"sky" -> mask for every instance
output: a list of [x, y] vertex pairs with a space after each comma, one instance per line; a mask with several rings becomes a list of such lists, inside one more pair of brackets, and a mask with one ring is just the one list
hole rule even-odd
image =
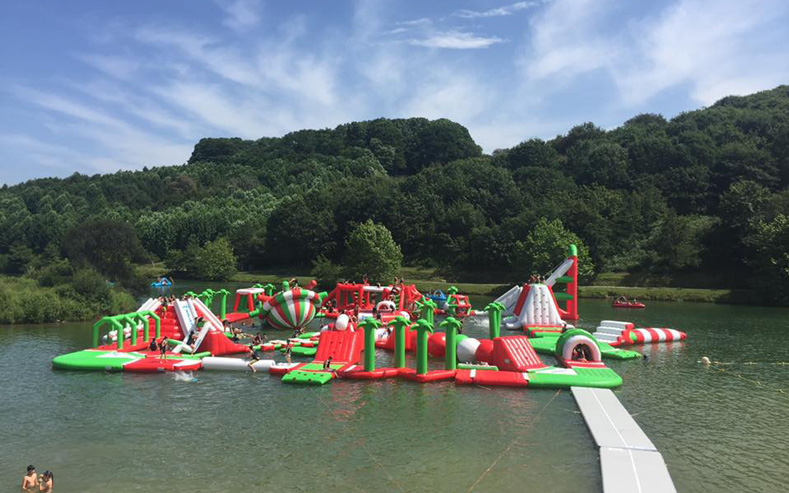
[[379, 118], [448, 118], [465, 125], [487, 153], [532, 138], [552, 138], [587, 120], [612, 129], [638, 113], [660, 113], [668, 117], [709, 105], [727, 94], [747, 94], [789, 83], [789, 3], [785, 0], [533, 0], [522, 1], [326, 0], [137, 0], [130, 2], [98, 0], [3, 0], [0, 4], [0, 183], [12, 184], [39, 177], [102, 173], [184, 163], [201, 137], [240, 137], [251, 140], [306, 128], [332, 128], [341, 123]]

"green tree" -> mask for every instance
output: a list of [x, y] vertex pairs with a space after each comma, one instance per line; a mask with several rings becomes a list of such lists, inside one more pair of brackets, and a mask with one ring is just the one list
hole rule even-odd
[[594, 266], [591, 260], [588, 249], [578, 236], [564, 228], [562, 222], [558, 219], [549, 222], [546, 218], [541, 218], [523, 241], [517, 241], [515, 247], [516, 252], [515, 267], [526, 277], [532, 273], [548, 274], [557, 264], [560, 259], [566, 258], [569, 245], [574, 244], [578, 247], [579, 270], [579, 278], [586, 280], [592, 278], [594, 274]]
[[358, 279], [366, 275], [371, 282], [388, 282], [398, 274], [402, 264], [403, 256], [399, 247], [392, 237], [391, 232], [384, 226], [369, 220], [356, 226], [350, 233], [346, 242], [347, 251], [346, 256], [346, 263], [351, 277]]
[[768, 222], [762, 221], [755, 224], [755, 234], [746, 240], [755, 253], [747, 263], [756, 270], [751, 275], [753, 287], [759, 292], [766, 301], [777, 304], [789, 305], [789, 254], [786, 247], [789, 243], [789, 217], [779, 213], [774, 219]]
[[666, 215], [661, 219], [650, 238], [649, 245], [651, 252], [650, 269], [657, 272], [670, 273], [700, 266], [705, 249], [705, 239], [712, 230], [716, 223], [716, 219], [705, 216], [679, 216], [670, 208]]
[[231, 245], [226, 238], [219, 238], [219, 239], [209, 242], [204, 246], [197, 260], [196, 271], [200, 278], [210, 280], [228, 280], [236, 271], [236, 258]]
[[219, 238], [200, 247], [195, 243], [190, 244], [185, 251], [172, 250], [166, 261], [166, 265], [171, 271], [181, 273], [192, 279], [207, 280], [228, 280], [236, 271], [236, 258], [229, 241], [225, 238]]
[[87, 221], [86, 223], [72, 227], [66, 234], [63, 240], [62, 247], [66, 257], [77, 267], [90, 266], [103, 275], [112, 279], [123, 281], [130, 280], [133, 276], [132, 261], [144, 259], [144, 252], [135, 231], [129, 223], [121, 220], [100, 218]]
[[21, 243], [15, 243], [10, 249], [7, 266], [8, 273], [15, 274], [23, 274], [34, 259], [35, 257], [33, 251], [25, 245]]

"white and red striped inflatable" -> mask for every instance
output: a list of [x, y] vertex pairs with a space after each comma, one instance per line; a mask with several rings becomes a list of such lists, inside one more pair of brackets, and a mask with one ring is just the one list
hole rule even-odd
[[624, 343], [637, 344], [642, 344], [658, 342], [666, 342], [681, 341], [686, 339], [686, 333], [674, 329], [664, 328], [634, 328], [629, 331], [628, 337], [626, 337]]

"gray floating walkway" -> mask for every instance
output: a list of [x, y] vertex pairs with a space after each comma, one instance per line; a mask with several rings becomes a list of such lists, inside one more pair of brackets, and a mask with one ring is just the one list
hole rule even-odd
[[601, 471], [604, 493], [660, 493], [676, 491], [662, 456], [619, 401], [611, 390], [576, 387], [571, 387], [572, 392], [578, 406], [600, 450]]

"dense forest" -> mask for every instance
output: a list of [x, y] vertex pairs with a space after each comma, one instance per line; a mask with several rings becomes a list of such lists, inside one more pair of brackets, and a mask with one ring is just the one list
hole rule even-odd
[[131, 287], [138, 285], [131, 263], [163, 259], [171, 270], [218, 278], [227, 274], [210, 259], [221, 258], [247, 270], [287, 266], [304, 269], [348, 262], [347, 239], [352, 228], [369, 220], [388, 229], [401, 249], [405, 264], [425, 266], [474, 278], [516, 281], [546, 269], [563, 253], [545, 250], [572, 241], [579, 243], [586, 280], [601, 272], [627, 272], [646, 283], [753, 289], [764, 303], [788, 304], [789, 296], [789, 85], [751, 95], [725, 98], [707, 108], [681, 114], [670, 120], [655, 114], [640, 114], [610, 131], [586, 122], [551, 140], [531, 139], [486, 156], [462, 125], [443, 119], [383, 119], [345, 124], [332, 129], [296, 131], [281, 137], [251, 141], [234, 138], [204, 138], [197, 143], [188, 164], [92, 176], [75, 174], [67, 178], [34, 180], [0, 189], [0, 269], [8, 274], [26, 276], [51, 287], [78, 273], [111, 279]]

